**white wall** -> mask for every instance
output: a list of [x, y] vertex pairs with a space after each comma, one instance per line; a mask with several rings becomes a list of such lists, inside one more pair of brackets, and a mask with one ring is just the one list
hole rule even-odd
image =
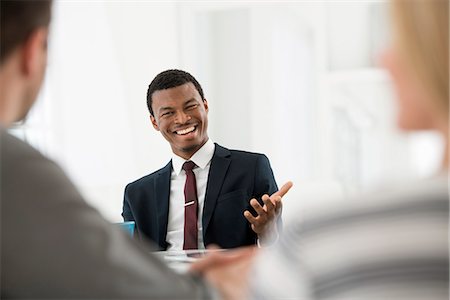
[[402, 136], [395, 128], [395, 109], [389, 78], [376, 64], [376, 54], [387, 39], [381, 2], [374, 7], [373, 2], [300, 2], [296, 3], [230, 2], [89, 2], [57, 1], [55, 7], [50, 49], [49, 71], [39, 104], [25, 127], [26, 138], [44, 152], [60, 162], [85, 195], [88, 201], [112, 221], [120, 221], [123, 192], [125, 184], [164, 166], [170, 158], [170, 148], [164, 139], [151, 127], [146, 105], [146, 92], [148, 84], [157, 73], [169, 68], [181, 68], [190, 72], [201, 81], [210, 105], [210, 137], [225, 146], [266, 153], [270, 159], [279, 184], [289, 179], [294, 181], [295, 187], [285, 201], [285, 214], [289, 217], [298, 201], [321, 201], [319, 195], [344, 196], [383, 182], [403, 179], [409, 176], [427, 176], [435, 170], [441, 149], [439, 139], [429, 134]]
[[100, 209], [105, 216], [114, 221], [120, 220], [123, 191], [125, 184], [142, 176], [166, 163], [169, 157], [168, 146], [151, 125], [146, 105], [146, 90], [151, 79], [163, 69], [178, 67], [178, 55], [176, 31], [176, 8], [174, 4], [133, 2], [56, 2], [53, 22], [49, 73], [47, 82], [50, 92], [48, 96], [51, 100], [54, 141], [52, 154], [65, 168], [85, 194], [89, 202]]

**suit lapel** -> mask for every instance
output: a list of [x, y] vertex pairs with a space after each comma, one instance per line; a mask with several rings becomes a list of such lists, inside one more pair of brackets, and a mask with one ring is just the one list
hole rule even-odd
[[224, 181], [231, 159], [229, 158], [231, 154], [229, 150], [216, 144], [216, 145], [213, 158], [212, 157], [211, 163], [206, 190], [204, 207], [203, 214], [203, 235], [204, 239], [212, 216], [216, 205], [217, 199]]
[[154, 197], [156, 204], [156, 208], [158, 232], [158, 244], [166, 250], [166, 237], [168, 221], [169, 206], [170, 184], [171, 172], [172, 168], [172, 164], [170, 161], [158, 174], [155, 181], [154, 192]]

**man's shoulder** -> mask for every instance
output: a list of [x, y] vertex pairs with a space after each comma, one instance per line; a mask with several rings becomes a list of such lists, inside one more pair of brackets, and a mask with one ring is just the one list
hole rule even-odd
[[74, 201], [82, 201], [82, 198], [75, 187], [65, 173], [57, 163], [46, 157], [27, 143], [2, 130], [0, 143], [1, 145], [1, 172], [8, 175], [1, 179], [2, 186], [7, 187], [4, 191], [9, 202], [17, 204], [22, 203], [39, 203], [45, 207], [55, 207], [54, 212], [60, 213], [61, 203], [68, 203]]
[[171, 160], [167, 165], [149, 174], [135, 180], [127, 184], [127, 188], [132, 187], [138, 187], [143, 185], [147, 185], [160, 175], [166, 173], [164, 172], [169, 172], [170, 174], [171, 166]]
[[245, 159], [250, 159], [267, 158], [266, 154], [254, 152], [236, 149], [229, 149], [218, 144], [216, 144], [216, 150], [215, 155], [219, 152], [225, 153], [228, 152], [231, 157], [241, 157]]
[[40, 156], [38, 157], [44, 158], [41, 153], [30, 145], [16, 137], [7, 132], [5, 129], [0, 129], [0, 143], [2, 156], [6, 154], [14, 156], [21, 157], [24, 155]]
[[[16, 137], [12, 135], [2, 128], [0, 131], [0, 144], [1, 150], [0, 150], [2, 170], [10, 169], [13, 170], [18, 171], [18, 169], [24, 170], [24, 168], [29, 169], [35, 169], [36, 166], [47, 166], [56, 167], [56, 164], [51, 160], [46, 157], [42, 154], [36, 149], [27, 143]], [[39, 164], [35, 163], [39, 161]]]

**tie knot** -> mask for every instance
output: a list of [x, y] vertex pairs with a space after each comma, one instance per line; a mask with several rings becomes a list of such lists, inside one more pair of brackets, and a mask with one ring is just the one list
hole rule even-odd
[[195, 166], [196, 168], [196, 164], [192, 161], [188, 161], [184, 163], [182, 167], [182, 169], [186, 171], [191, 171]]

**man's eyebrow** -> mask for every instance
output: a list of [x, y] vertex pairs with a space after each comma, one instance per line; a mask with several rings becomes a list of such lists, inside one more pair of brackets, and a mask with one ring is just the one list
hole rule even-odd
[[158, 112], [167, 111], [169, 110], [173, 110], [173, 108], [169, 106], [165, 107], [163, 107], [159, 108]]
[[[169, 111], [175, 109], [171, 106], [167, 106], [159, 108], [158, 112]], [[186, 106], [194, 102], [197, 103], [197, 100], [195, 98], [191, 98], [191, 99], [186, 100], [184, 104], [184, 106]]]
[[194, 98], [192, 98], [188, 100], [184, 103], [184, 105], [188, 105], [192, 103], [192, 102], [196, 102], [198, 101]]

